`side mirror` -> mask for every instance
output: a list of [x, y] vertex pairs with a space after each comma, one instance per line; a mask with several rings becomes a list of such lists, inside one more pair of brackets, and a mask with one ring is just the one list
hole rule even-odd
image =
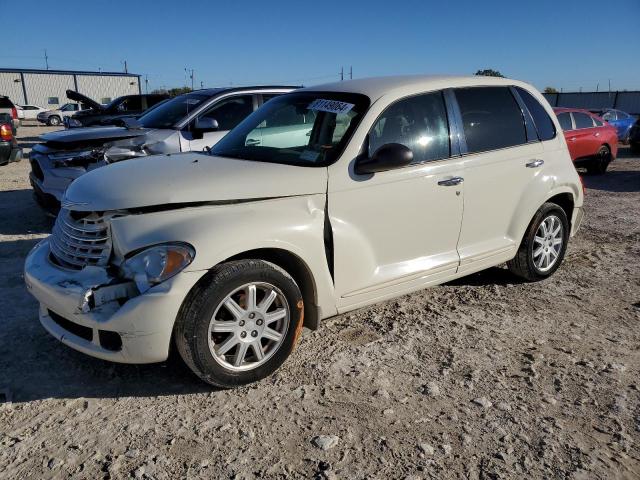
[[378, 148], [370, 158], [362, 158], [357, 161], [355, 165], [355, 172], [358, 174], [370, 174], [404, 167], [409, 165], [413, 160], [413, 152], [407, 146], [397, 143], [387, 143]]
[[201, 132], [208, 132], [215, 131], [219, 129], [219, 125], [216, 119], [206, 117], [197, 118], [194, 124], [194, 130]]

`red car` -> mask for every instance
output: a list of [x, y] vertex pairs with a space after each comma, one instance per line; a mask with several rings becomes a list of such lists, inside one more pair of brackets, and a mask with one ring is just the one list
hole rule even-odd
[[610, 162], [616, 158], [618, 141], [615, 127], [611, 126], [598, 116], [585, 110], [566, 108], [553, 108], [564, 132], [565, 138], [573, 161], [576, 167], [586, 167], [588, 173], [601, 174], [605, 173]]

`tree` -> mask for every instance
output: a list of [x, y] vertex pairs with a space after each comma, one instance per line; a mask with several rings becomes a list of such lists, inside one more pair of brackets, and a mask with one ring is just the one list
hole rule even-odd
[[504, 78], [504, 75], [499, 72], [499, 71], [491, 69], [482, 69], [484, 70], [479, 70], [474, 74], [477, 75], [482, 76], [486, 76], [499, 77]]
[[167, 94], [172, 97], [191, 92], [191, 88], [187, 87], [175, 87], [177, 88], [165, 89], [156, 89], [151, 92], [153, 94]]
[[545, 87], [544, 92], [545, 93], [553, 94], [558, 93], [559, 93], [557, 89], [553, 87]]

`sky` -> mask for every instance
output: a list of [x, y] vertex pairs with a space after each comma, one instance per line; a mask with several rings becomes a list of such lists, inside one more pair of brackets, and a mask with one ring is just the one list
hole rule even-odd
[[148, 0], [74, 1], [0, 0], [2, 17], [13, 21], [3, 22], [0, 67], [45, 68], [45, 48], [50, 69], [123, 71], [125, 59], [130, 73], [143, 74], [143, 88], [147, 77], [149, 90], [191, 85], [185, 69], [193, 69], [195, 87], [261, 84], [311, 85], [339, 80], [342, 66], [347, 77], [351, 66], [354, 78], [399, 74], [472, 74], [479, 69], [494, 68], [509, 77], [530, 82], [540, 89], [550, 86], [567, 91], [591, 91], [612, 89], [640, 90], [640, 0], [546, 0], [358, 1], [310, 0], [258, 2], [250, 0], [217, 2]]

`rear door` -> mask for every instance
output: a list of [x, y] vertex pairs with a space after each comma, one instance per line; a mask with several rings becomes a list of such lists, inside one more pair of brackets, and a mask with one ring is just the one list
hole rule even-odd
[[529, 113], [522, 107], [518, 92], [508, 86], [457, 88], [455, 92], [466, 144], [464, 158], [464, 212], [458, 247], [460, 258], [460, 273], [470, 273], [513, 257], [520, 240], [517, 236], [520, 232], [513, 231], [514, 220], [524, 194], [529, 188], [531, 183], [539, 180], [545, 169], [545, 152], [542, 144], [530, 127]]

